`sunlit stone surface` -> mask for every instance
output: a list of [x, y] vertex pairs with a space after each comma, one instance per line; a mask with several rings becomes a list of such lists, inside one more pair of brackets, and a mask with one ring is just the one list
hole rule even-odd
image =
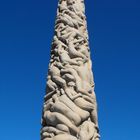
[[97, 111], [96, 99], [94, 91], [94, 85], [93, 76], [91, 68], [91, 63], [89, 47], [88, 42], [88, 35], [86, 21], [85, 13], [84, 0], [59, 0], [56, 22], [55, 27], [55, 32], [52, 44], [51, 54], [51, 58], [49, 68], [47, 80], [46, 92], [42, 116], [41, 140], [99, 140], [98, 128]]

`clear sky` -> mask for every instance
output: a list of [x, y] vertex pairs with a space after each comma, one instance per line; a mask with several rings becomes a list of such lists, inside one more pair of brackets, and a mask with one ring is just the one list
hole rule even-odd
[[[0, 3], [0, 140], [39, 140], [40, 123], [41, 113], [43, 102], [43, 96], [45, 92], [45, 83], [50, 55], [50, 46], [54, 31], [54, 25], [56, 14], [57, 0], [1, 0]], [[86, 6], [86, 11], [90, 41], [91, 56], [93, 61], [94, 79], [95, 77], [96, 88], [95, 88], [97, 97], [99, 113], [99, 122], [102, 140], [140, 140], [140, 0], [85, 0]]]

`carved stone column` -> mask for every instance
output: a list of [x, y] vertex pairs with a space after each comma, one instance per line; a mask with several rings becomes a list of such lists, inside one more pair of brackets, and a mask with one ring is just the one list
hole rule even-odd
[[44, 104], [42, 116], [41, 140], [99, 140], [97, 113], [96, 97], [95, 97], [93, 76], [91, 68], [91, 63], [89, 47], [88, 40], [88, 35], [86, 21], [85, 13], [84, 0], [59, 0], [56, 22], [55, 27], [55, 32], [52, 44], [51, 54], [51, 58], [49, 68], [46, 86], [46, 94], [44, 98]]

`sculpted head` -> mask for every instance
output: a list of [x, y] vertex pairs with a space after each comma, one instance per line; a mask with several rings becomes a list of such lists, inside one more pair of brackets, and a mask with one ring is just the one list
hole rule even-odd
[[60, 55], [63, 53], [62, 49], [59, 49], [58, 52], [59, 56]]
[[73, 87], [72, 88], [76, 86], [75, 82], [69, 82], [68, 85], [69, 87]]
[[50, 103], [50, 111], [53, 112], [54, 110], [54, 103], [52, 103], [54, 102]]
[[56, 34], [54, 37], [54, 40], [57, 40]]
[[71, 5], [75, 3], [75, 0], [67, 0], [67, 5]]

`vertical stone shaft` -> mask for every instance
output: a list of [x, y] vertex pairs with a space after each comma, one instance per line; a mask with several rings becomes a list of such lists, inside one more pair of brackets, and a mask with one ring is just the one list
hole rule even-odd
[[84, 4], [84, 0], [59, 0], [57, 15], [55, 26], [55, 32], [52, 44], [51, 53], [51, 57], [48, 74], [46, 86], [46, 94], [44, 98], [44, 104], [42, 116], [41, 140], [99, 140], [98, 128], [97, 111], [96, 99], [94, 91], [94, 85], [93, 76], [91, 68], [91, 64], [89, 48], [88, 41], [88, 35], [86, 23], [85, 11]]

